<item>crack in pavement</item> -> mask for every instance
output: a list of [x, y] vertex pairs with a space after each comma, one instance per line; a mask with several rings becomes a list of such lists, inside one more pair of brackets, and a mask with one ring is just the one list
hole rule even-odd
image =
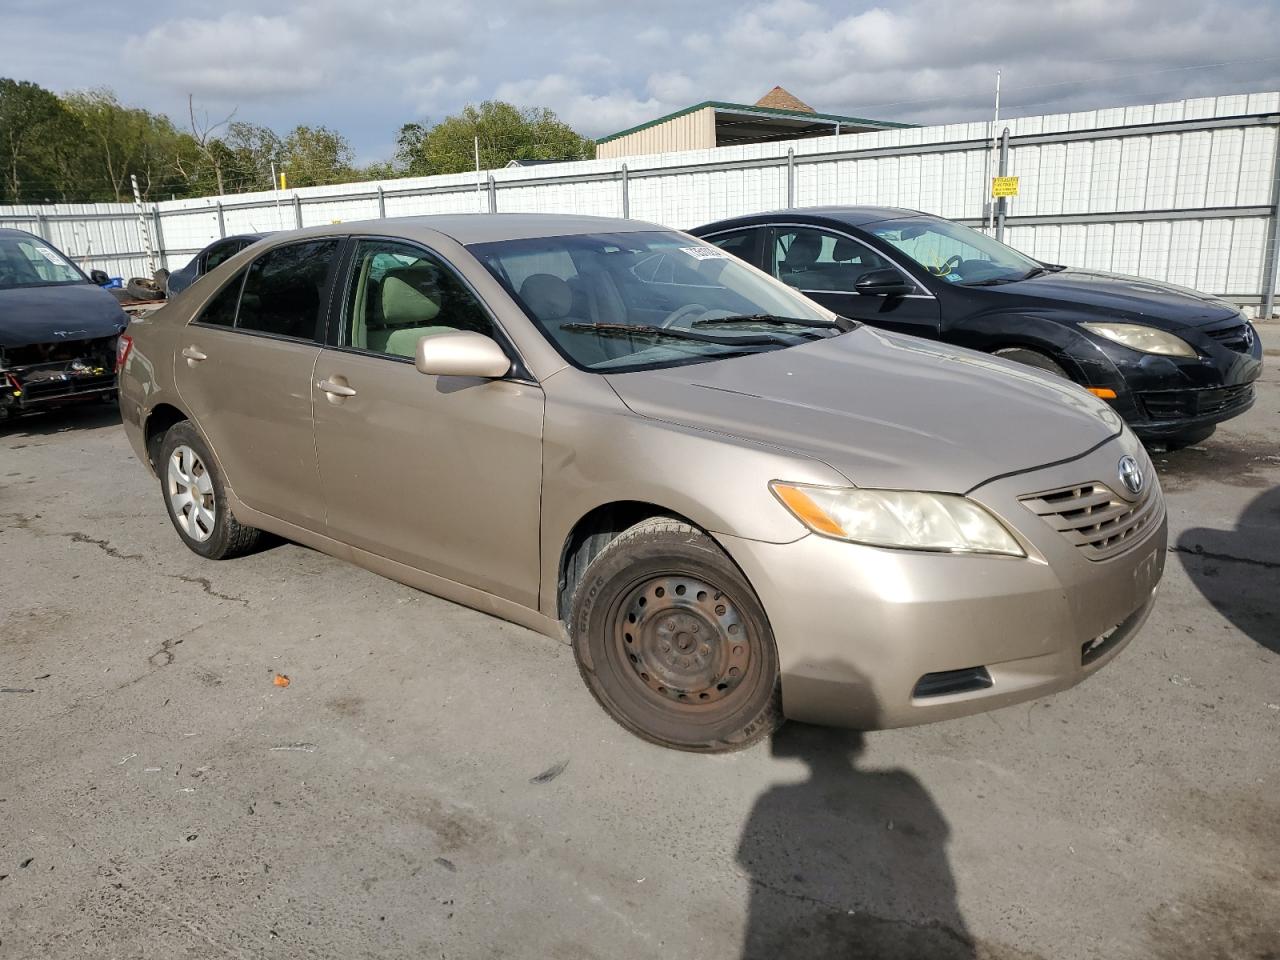
[[112, 558], [128, 560], [140, 560], [144, 557], [139, 554], [126, 554], [122, 553], [105, 539], [96, 539], [79, 532], [59, 534], [70, 538], [75, 543], [88, 543], [96, 546]]
[[249, 606], [249, 600], [243, 597], [225, 594], [214, 590], [209, 579], [204, 577], [191, 577], [183, 575], [168, 575], [172, 579], [176, 579], [186, 583], [199, 585], [205, 593], [216, 598], [240, 603]]
[[1168, 552], [1185, 554], [1198, 557], [1226, 562], [1231, 562], [1260, 567], [1266, 569], [1280, 569], [1280, 561], [1270, 561], [1238, 556], [1222, 553], [1207, 551], [1199, 544], [1192, 546], [1173, 545], [1167, 548]]

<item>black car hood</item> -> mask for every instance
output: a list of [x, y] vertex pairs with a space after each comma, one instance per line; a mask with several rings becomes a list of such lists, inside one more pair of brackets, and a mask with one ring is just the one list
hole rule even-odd
[[104, 338], [122, 332], [128, 324], [128, 317], [111, 294], [91, 283], [24, 287], [0, 289], [0, 349], [63, 341]]
[[1098, 312], [1098, 319], [1126, 319], [1169, 330], [1198, 326], [1238, 316], [1238, 308], [1224, 300], [1173, 284], [1090, 270], [1067, 268], [1026, 280], [983, 288], [992, 294], [1036, 299], [1056, 311]]

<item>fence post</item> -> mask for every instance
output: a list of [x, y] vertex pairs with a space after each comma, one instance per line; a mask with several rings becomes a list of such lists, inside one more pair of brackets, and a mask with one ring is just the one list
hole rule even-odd
[[629, 189], [629, 171], [626, 163], [621, 163], [621, 192], [622, 216], [625, 220], [630, 218]]
[[296, 228], [300, 230], [303, 226], [302, 209], [301, 199], [295, 191], [292, 202], [294, 207], [295, 221]]
[[37, 213], [36, 217], [37, 223], [37, 231], [41, 237], [47, 241], [51, 240], [49, 233], [47, 217], [45, 213]]
[[378, 215], [379, 219], [383, 219], [386, 217], [385, 196], [383, 188], [380, 184], [377, 188], [377, 193]]
[[[1010, 132], [1006, 126], [1001, 134], [998, 164], [998, 176], [1002, 177], [1007, 176]], [[1003, 242], [1008, 201], [1006, 197], [999, 197], [997, 204], [996, 215], [995, 238], [998, 242]]]
[[488, 212], [492, 214], [497, 212], [497, 201], [495, 180], [493, 174], [490, 172], [487, 176]]
[[167, 257], [163, 235], [162, 218], [157, 204], [153, 204], [152, 212], [152, 216], [154, 224], [154, 236], [157, 253], [157, 257], [160, 267], [167, 269]]
[[216, 206], [218, 229], [219, 238], [224, 238], [226, 235], [224, 214], [222, 202], [216, 200]]
[[1269, 320], [1274, 315], [1277, 280], [1280, 279], [1280, 125], [1277, 124], [1275, 156], [1272, 183], [1272, 210], [1267, 229], [1267, 238], [1264, 250], [1263, 288], [1262, 304], [1258, 315], [1261, 320]]
[[795, 157], [793, 148], [789, 148], [787, 154], [786, 207], [789, 209], [794, 207], [795, 189]]

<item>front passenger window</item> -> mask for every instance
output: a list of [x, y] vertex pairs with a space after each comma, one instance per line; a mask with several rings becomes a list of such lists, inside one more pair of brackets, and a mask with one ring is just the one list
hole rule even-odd
[[447, 332], [470, 331], [494, 337], [494, 325], [476, 297], [449, 268], [423, 249], [407, 244], [381, 240], [362, 240], [357, 243], [349, 288], [346, 295], [340, 345], [397, 357], [414, 358], [420, 337]]

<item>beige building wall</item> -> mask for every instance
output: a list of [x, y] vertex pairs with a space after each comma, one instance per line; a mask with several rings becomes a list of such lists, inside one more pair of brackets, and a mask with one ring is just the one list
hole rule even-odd
[[681, 151], [715, 148], [715, 110], [711, 107], [705, 107], [699, 110], [597, 145], [597, 158], [618, 158]]

